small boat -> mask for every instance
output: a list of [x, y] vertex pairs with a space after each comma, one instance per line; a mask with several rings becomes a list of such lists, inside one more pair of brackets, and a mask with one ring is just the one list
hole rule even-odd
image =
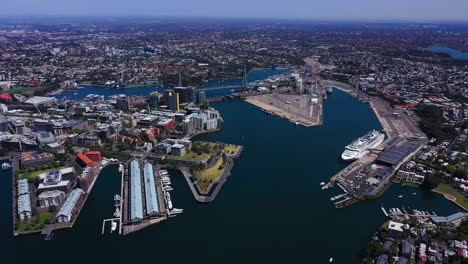
[[173, 214], [179, 214], [183, 212], [183, 209], [182, 209], [175, 208], [171, 210], [170, 213]]
[[321, 182], [320, 185], [320, 186], [324, 186], [325, 184], [325, 182]]
[[73, 95], [77, 95], [77, 93], [73, 93]]
[[114, 197], [114, 206], [116, 207], [120, 207], [121, 198], [120, 195], [116, 194]]
[[117, 223], [114, 221], [112, 221], [111, 226], [111, 233], [116, 230], [117, 226]]
[[113, 217], [119, 218], [120, 216], [120, 212], [119, 207], [116, 207], [116, 209], [113, 215], [115, 216]]
[[416, 193], [413, 193], [413, 195], [416, 195]]
[[231, 92], [231, 93], [236, 91], [233, 89], [229, 91]]
[[333, 262], [333, 258], [332, 256], [329, 260], [330, 263]]
[[403, 196], [404, 195], [399, 195], [398, 198], [402, 198]]
[[11, 164], [5, 162], [5, 163], [2, 164], [2, 170], [7, 170], [11, 168], [12, 167]]

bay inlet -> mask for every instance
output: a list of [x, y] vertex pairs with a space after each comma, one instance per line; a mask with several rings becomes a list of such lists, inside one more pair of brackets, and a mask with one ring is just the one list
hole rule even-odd
[[195, 140], [215, 141], [243, 145], [244, 149], [216, 200], [210, 204], [202, 204], [195, 201], [182, 175], [176, 171], [170, 171], [174, 189], [172, 199], [177, 206], [184, 209], [184, 214], [168, 221], [128, 236], [102, 235], [100, 231], [102, 220], [111, 217], [113, 196], [120, 189], [120, 176], [115, 165], [105, 168], [73, 229], [56, 231], [53, 240], [45, 243], [40, 235], [13, 238], [11, 234], [11, 174], [0, 171], [1, 216], [3, 225], [1, 244], [8, 245], [6, 261], [17, 263], [33, 262], [40, 256], [63, 259], [70, 263], [94, 262], [115, 263], [135, 263], [152, 261], [170, 263], [251, 263], [255, 262], [282, 263], [326, 263], [331, 256], [335, 263], [359, 263], [359, 253], [366, 245], [368, 237], [386, 220], [380, 209], [382, 204], [387, 208], [395, 207], [433, 211], [441, 215], [447, 215], [459, 211], [457, 207], [439, 195], [410, 187], [393, 186], [379, 199], [360, 203], [341, 209], [336, 209], [329, 198], [341, 192], [337, 189], [321, 191], [319, 182], [325, 181], [347, 165], [339, 157], [345, 145], [371, 129], [381, 129], [379, 122], [367, 104], [363, 104], [336, 89], [324, 104], [324, 118], [322, 126], [308, 128], [293, 125], [285, 120], [264, 113], [254, 106], [239, 100], [212, 103], [225, 119], [222, 131], [198, 136]]
[[438, 53], [444, 53], [449, 55], [454, 59], [464, 60], [468, 60], [468, 53], [458, 50], [450, 48], [450, 47], [436, 45], [432, 45], [424, 49], [426, 51], [428, 51]]

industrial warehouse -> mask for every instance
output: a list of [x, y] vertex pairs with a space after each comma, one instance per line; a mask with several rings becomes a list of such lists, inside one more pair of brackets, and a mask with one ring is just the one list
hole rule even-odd
[[175, 216], [175, 214], [182, 212], [182, 210], [173, 208], [170, 198], [169, 190], [172, 190], [168, 172], [165, 170], [157, 170], [157, 166], [154, 166], [146, 160], [141, 160], [134, 159], [121, 166], [122, 178], [122, 223], [122, 233], [125, 235], [138, 231], [153, 224], [166, 220], [170, 216]]

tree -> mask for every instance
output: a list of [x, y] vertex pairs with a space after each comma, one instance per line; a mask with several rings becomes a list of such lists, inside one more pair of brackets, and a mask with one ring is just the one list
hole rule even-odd
[[462, 125], [463, 130], [464, 129], [468, 129], [468, 120], [465, 120]]
[[446, 125], [442, 110], [436, 106], [430, 105], [422, 105], [418, 106], [417, 113], [421, 119], [419, 124], [422, 130], [431, 137], [433, 137], [439, 140], [451, 140], [456, 137], [457, 133], [454, 127], [449, 125]]
[[454, 175], [457, 169], [455, 165], [451, 165], [447, 166], [447, 168], [448, 172], [452, 175]]
[[440, 183], [440, 178], [437, 177], [433, 175], [427, 175], [424, 180], [425, 181], [421, 184], [421, 188], [427, 190], [431, 190], [437, 187]]
[[464, 220], [466, 221], [463, 221], [457, 229], [457, 232], [463, 234], [465, 237], [468, 236], [468, 220]]
[[461, 178], [466, 178], [467, 174], [467, 172], [465, 168], [461, 167], [460, 167], [452, 174], [454, 177]]
[[367, 255], [373, 258], [380, 256], [384, 251], [383, 245], [379, 242], [373, 240], [368, 243], [367, 251]]

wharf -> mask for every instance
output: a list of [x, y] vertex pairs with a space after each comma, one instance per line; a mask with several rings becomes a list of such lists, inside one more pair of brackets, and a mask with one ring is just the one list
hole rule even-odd
[[75, 212], [72, 216], [71, 222], [58, 224], [58, 223], [48, 225], [45, 228], [32, 231], [19, 232], [15, 230], [17, 220], [16, 205], [17, 201], [15, 183], [15, 173], [19, 168], [19, 156], [15, 154], [12, 159], [12, 165], [13, 169], [12, 178], [12, 189], [13, 201], [12, 205], [13, 209], [12, 211], [13, 223], [13, 235], [16, 236], [20, 235], [37, 234], [41, 234], [45, 236], [45, 240], [49, 240], [52, 238], [54, 230], [72, 228], [80, 214], [82, 209], [84, 206], [102, 170], [109, 165], [115, 163], [109, 160], [105, 160], [98, 166], [93, 168], [95, 176], [92, 182], [89, 187], [78, 201], [75, 208]]
[[[404, 114], [399, 111], [392, 108], [388, 103], [376, 98], [370, 98], [369, 102], [387, 136], [383, 143], [378, 148], [370, 150], [361, 158], [355, 161], [339, 172], [331, 178], [331, 182], [337, 182], [339, 186], [355, 198], [354, 200], [349, 200], [349, 204], [367, 198], [372, 198], [380, 196], [390, 185], [395, 172], [422, 148], [427, 142], [427, 138], [421, 131], [417, 125], [416, 119], [412, 116]], [[401, 146], [409, 150], [399, 159], [389, 163], [380, 160], [380, 158], [393, 149], [397, 149]]]
[[[130, 210], [130, 187], [129, 162], [126, 162], [123, 166], [122, 181], [123, 185], [121, 188], [121, 217], [120, 215], [121, 223], [121, 234], [126, 235], [142, 230], [148, 227], [166, 220], [168, 219], [168, 211], [165, 204], [164, 199], [161, 180], [159, 173], [160, 166], [157, 165], [153, 166], [153, 174], [155, 179], [156, 191], [158, 198], [159, 211], [159, 215], [154, 217], [144, 216], [143, 220], [137, 223], [132, 223], [129, 218]], [[143, 208], [146, 208], [145, 199], [143, 199]]]
[[416, 210], [412, 210], [412, 213], [408, 213], [403, 207], [401, 210], [398, 208], [392, 208], [388, 210], [386, 210], [382, 205], [381, 209], [386, 217], [393, 218], [391, 219], [406, 218], [406, 219], [413, 218], [429, 218], [437, 216], [437, 214], [433, 212], [421, 211]]
[[43, 229], [41, 233], [41, 235], [44, 235], [45, 236], [45, 240], [51, 240], [53, 235], [53, 231], [55, 228], [56, 227], [52, 224], [51, 224], [46, 227], [48, 228]]
[[307, 127], [321, 125], [323, 121], [323, 100], [320, 96], [316, 97], [317, 101], [316, 103], [312, 102], [314, 98], [310, 95], [281, 94], [275, 93], [273, 94], [268, 94], [252, 96], [245, 99], [245, 101], [258, 107], [270, 114], [284, 118], [295, 124]]

